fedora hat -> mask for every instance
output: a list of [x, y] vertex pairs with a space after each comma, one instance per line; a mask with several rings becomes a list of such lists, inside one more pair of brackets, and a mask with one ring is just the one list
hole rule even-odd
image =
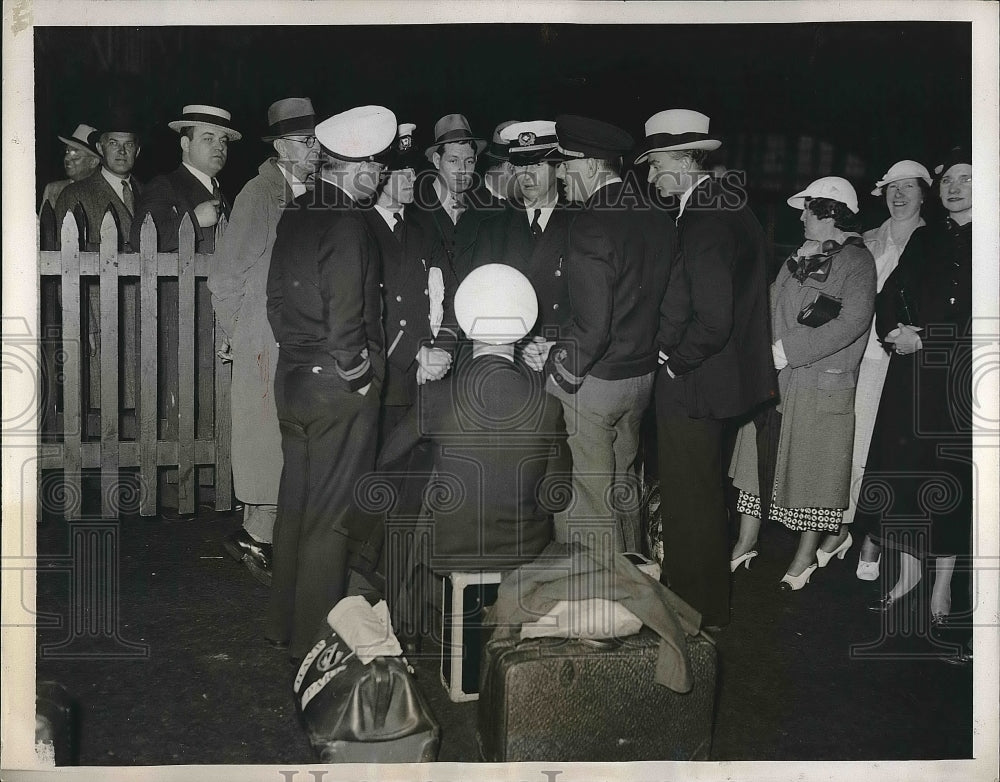
[[841, 177], [829, 176], [820, 178], [809, 184], [806, 188], [787, 199], [787, 203], [794, 208], [801, 210], [805, 208], [806, 199], [817, 198], [823, 198], [833, 200], [845, 204], [852, 213], [858, 214], [858, 202], [856, 192], [850, 182]]
[[640, 153], [634, 162], [638, 163], [643, 162], [650, 153], [662, 151], [700, 150], [713, 151], [721, 146], [720, 140], [710, 138], [708, 134], [710, 119], [707, 115], [689, 109], [672, 109], [659, 112], [651, 116], [645, 123], [645, 138]]
[[502, 139], [502, 131], [508, 127], [519, 122], [516, 120], [509, 120], [498, 124], [494, 130], [492, 139], [486, 151], [486, 156], [498, 161], [504, 161], [508, 160], [508, 148], [509, 142]]
[[315, 112], [310, 98], [297, 98], [293, 97], [279, 100], [270, 105], [268, 112], [268, 134], [262, 137], [262, 141], [269, 142], [283, 136], [294, 135], [313, 135], [315, 127]]
[[370, 105], [353, 108], [335, 115], [315, 125], [315, 135], [326, 152], [339, 159], [354, 162], [374, 160], [388, 150], [397, 134], [397, 124], [395, 115], [390, 109], [381, 106]]
[[482, 153], [486, 148], [488, 142], [473, 135], [468, 121], [464, 115], [458, 114], [449, 114], [439, 119], [434, 126], [434, 143], [425, 150], [426, 159], [433, 164], [433, 155], [439, 146], [446, 143], [472, 142], [476, 149], [477, 155]]
[[924, 166], [918, 162], [911, 160], [902, 160], [892, 165], [880, 180], [876, 182], [871, 194], [877, 196], [883, 194], [883, 188], [887, 185], [905, 179], [915, 178], [924, 180], [928, 186], [931, 182], [930, 174]]
[[198, 125], [208, 126], [227, 134], [231, 140], [240, 140], [243, 136], [232, 127], [230, 112], [217, 107], [200, 104], [190, 104], [183, 107], [181, 119], [168, 122], [168, 127], [180, 133], [186, 128]]
[[494, 345], [510, 344], [516, 342], [526, 335], [534, 325], [538, 314], [537, 296], [531, 283], [524, 274], [511, 266], [495, 263], [490, 263], [476, 268], [467, 275], [456, 291], [454, 301], [454, 308], [458, 324], [470, 339]]
[[99, 136], [99, 132], [94, 127], [84, 124], [79, 124], [72, 134], [66, 137], [62, 136], [57, 136], [63, 143], [80, 151], [98, 157], [102, 157], [95, 146]]

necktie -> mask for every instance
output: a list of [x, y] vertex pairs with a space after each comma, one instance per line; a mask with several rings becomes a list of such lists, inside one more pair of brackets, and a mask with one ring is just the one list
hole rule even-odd
[[464, 199], [457, 195], [453, 195], [451, 201], [451, 207], [454, 217], [455, 222], [457, 222], [467, 208]]
[[405, 223], [400, 212], [395, 212], [394, 217], [395, 223], [393, 229], [393, 233], [398, 242], [402, 245], [404, 238]]
[[220, 216], [224, 213], [224, 204], [223, 195], [218, 183], [214, 178], [213, 181], [213, 199], [218, 200], [218, 209]]
[[131, 187], [127, 179], [122, 179], [122, 185], [123, 201], [130, 215], [134, 215], [134, 195]]
[[540, 217], [541, 209], [535, 209], [533, 218], [530, 227], [532, 235], [536, 239], [542, 234], [542, 228], [540, 224]]

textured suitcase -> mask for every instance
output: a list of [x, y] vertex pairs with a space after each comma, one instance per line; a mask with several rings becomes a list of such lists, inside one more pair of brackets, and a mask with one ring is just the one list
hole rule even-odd
[[708, 760], [710, 749], [716, 688], [717, 657], [714, 643], [704, 635], [688, 639], [689, 664], [694, 682], [691, 692], [680, 694], [653, 681], [660, 637], [645, 626], [639, 634], [614, 641], [544, 638], [521, 641], [512, 639], [492, 640], [484, 648], [477, 734], [482, 759], [491, 762], [544, 761], [575, 761]]

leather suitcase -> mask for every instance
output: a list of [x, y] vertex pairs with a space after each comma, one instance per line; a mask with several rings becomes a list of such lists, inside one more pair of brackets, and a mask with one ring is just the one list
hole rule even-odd
[[695, 684], [689, 693], [680, 694], [654, 682], [659, 637], [645, 626], [639, 634], [614, 641], [544, 638], [521, 641], [512, 639], [492, 640], [484, 647], [477, 733], [481, 757], [488, 762], [549, 761], [573, 761], [708, 760], [710, 750], [716, 689], [717, 658], [715, 644], [703, 634], [688, 640], [689, 664]]

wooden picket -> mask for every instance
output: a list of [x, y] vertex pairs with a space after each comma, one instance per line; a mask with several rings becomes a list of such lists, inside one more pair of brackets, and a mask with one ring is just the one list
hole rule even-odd
[[[39, 251], [39, 274], [45, 277], [57, 276], [61, 279], [63, 416], [54, 420], [62, 431], [45, 433], [55, 447], [41, 458], [40, 470], [63, 470], [63, 490], [58, 493], [65, 518], [77, 518], [81, 513], [83, 469], [100, 469], [102, 517], [115, 517], [122, 507], [120, 470], [138, 467], [140, 516], [156, 515], [159, 468], [178, 469], [178, 512], [194, 513], [199, 466], [215, 467], [215, 509], [222, 511], [232, 508], [229, 399], [230, 366], [217, 359], [209, 382], [211, 395], [201, 406], [215, 411], [211, 437], [196, 438], [195, 343], [215, 345], [215, 321], [196, 322], [195, 290], [201, 279], [207, 278], [212, 256], [194, 252], [194, 228], [186, 215], [179, 230], [179, 252], [157, 253], [156, 228], [148, 215], [142, 226], [138, 253], [118, 253], [117, 226], [109, 210], [103, 220], [99, 253], [79, 251], [79, 228], [72, 214], [67, 215], [61, 227], [61, 250]], [[85, 276], [100, 277], [100, 442], [84, 441], [82, 424], [81, 350], [88, 338], [81, 323], [81, 280]], [[177, 365], [176, 420], [160, 422], [158, 418], [159, 372], [158, 349], [161, 327], [158, 316], [158, 282], [163, 278], [177, 279]], [[138, 277], [137, 301], [141, 315], [138, 338], [138, 388], [133, 392], [126, 387], [124, 401], [119, 398], [119, 377], [126, 373], [125, 362], [135, 362], [135, 312], [126, 297], [119, 308], [119, 284], [122, 277]], [[122, 440], [119, 428], [119, 408], [122, 401], [136, 405], [135, 440]], [[204, 394], [207, 386], [202, 377], [200, 393]]]

